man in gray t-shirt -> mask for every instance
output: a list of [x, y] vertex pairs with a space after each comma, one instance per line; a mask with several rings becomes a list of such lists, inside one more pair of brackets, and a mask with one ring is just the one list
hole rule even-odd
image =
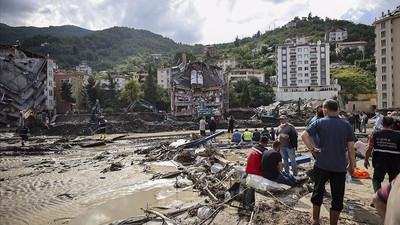
[[295, 177], [298, 173], [297, 165], [295, 157], [295, 150], [290, 144], [289, 132], [295, 132], [297, 137], [297, 132], [294, 126], [291, 124], [287, 122], [287, 116], [282, 114], [279, 118], [281, 124], [277, 129], [276, 135], [278, 136], [279, 140], [281, 143], [281, 148], [280, 152], [283, 160], [284, 160], [284, 169], [286, 173], [289, 173], [289, 163], [288, 159], [290, 158], [292, 171]]
[[[312, 219], [314, 224], [319, 224], [320, 208], [322, 204], [325, 188], [325, 184], [329, 179], [332, 193], [332, 200], [330, 212], [330, 224], [337, 224], [341, 210], [343, 209], [343, 201], [345, 186], [346, 169], [352, 175], [354, 171], [354, 140], [355, 136], [352, 127], [347, 121], [341, 119], [337, 116], [338, 104], [335, 100], [326, 100], [323, 105], [323, 110], [325, 117], [316, 121], [305, 130], [301, 136], [306, 146], [316, 158], [314, 169], [314, 188], [311, 200], [313, 204], [313, 212]], [[317, 134], [319, 139], [318, 149], [311, 135]], [[347, 162], [346, 155], [347, 151], [348, 155], [349, 162]]]

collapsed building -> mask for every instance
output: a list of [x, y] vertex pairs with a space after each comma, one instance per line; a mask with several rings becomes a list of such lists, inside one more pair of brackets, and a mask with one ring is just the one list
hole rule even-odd
[[185, 117], [198, 118], [200, 110], [210, 110], [213, 116], [220, 116], [224, 114], [227, 103], [224, 101], [227, 100], [226, 93], [227, 95], [225, 78], [221, 68], [207, 65], [202, 62], [191, 62], [187, 64], [182, 64], [178, 67], [174, 67], [171, 72], [172, 76], [171, 83], [171, 115], [178, 118]]
[[15, 46], [5, 45], [1, 45], [0, 50], [0, 124], [18, 125], [20, 118], [20, 111], [25, 111], [29, 110], [36, 115], [44, 115], [41, 113], [52, 114], [55, 106], [54, 97], [54, 90], [53, 73], [56, 63], [51, 59], [22, 49], [18, 42]]

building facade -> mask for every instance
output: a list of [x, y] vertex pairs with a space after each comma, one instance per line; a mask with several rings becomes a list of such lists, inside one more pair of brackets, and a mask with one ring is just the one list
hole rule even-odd
[[352, 49], [356, 49], [364, 54], [365, 50], [365, 47], [368, 43], [364, 41], [358, 41], [354, 42], [345, 42], [337, 43], [336, 46], [335, 51], [337, 55], [341, 50], [342, 50], [346, 48]]
[[[118, 74], [112, 74], [111, 77], [115, 85], [115, 89], [119, 91], [121, 91], [124, 87], [126, 83], [130, 78], [132, 76], [130, 76], [126, 74], [122, 74], [116, 75]], [[107, 90], [109, 89], [108, 87], [110, 83], [110, 81], [108, 77], [106, 76], [105, 78], [103, 75], [103, 78], [98, 79], [98, 83], [99, 82], [101, 87]]]
[[170, 89], [171, 87], [171, 68], [158, 68], [157, 71], [157, 84], [165, 89]]
[[400, 56], [400, 5], [391, 13], [389, 9], [387, 14], [382, 12], [382, 16], [372, 24], [375, 26], [375, 48], [376, 72], [377, 108], [381, 109], [397, 107], [400, 107], [400, 62], [399, 64]]
[[[84, 86], [87, 82], [89, 75], [81, 73], [69, 74], [64, 70], [57, 70], [54, 75], [54, 81], [56, 86], [54, 91], [54, 95], [57, 103], [56, 106], [56, 114], [70, 112], [77, 110], [81, 104], [81, 97]], [[61, 96], [62, 88], [62, 83], [67, 83], [71, 84], [71, 96], [75, 99], [75, 103], [67, 102], [63, 100]]]
[[265, 75], [263, 71], [258, 69], [232, 69], [228, 74], [228, 81], [234, 84], [241, 80], [245, 80], [249, 81], [252, 78], [256, 78], [262, 83], [266, 82], [265, 81]]
[[276, 48], [276, 71], [277, 77], [276, 100], [288, 100], [302, 98], [311, 98], [320, 99], [331, 98], [337, 96], [338, 86], [331, 84], [329, 62], [329, 44], [318, 41], [317, 43], [308, 43], [306, 38], [298, 38], [287, 40], [285, 44], [279, 44]]
[[325, 33], [325, 41], [329, 42], [330, 41], [342, 41], [347, 39], [347, 31], [343, 29], [331, 29]]
[[225, 58], [227, 59], [222, 59], [217, 61], [217, 66], [221, 68], [222, 68], [222, 69], [224, 73], [227, 69], [228, 68], [234, 69], [235, 68], [239, 65], [239, 63], [236, 59], [230, 58]]
[[76, 72], [78, 73], [82, 73], [90, 75], [92, 74], [92, 68], [89, 66], [88, 65], [86, 61], [83, 61], [82, 63], [75, 67]]

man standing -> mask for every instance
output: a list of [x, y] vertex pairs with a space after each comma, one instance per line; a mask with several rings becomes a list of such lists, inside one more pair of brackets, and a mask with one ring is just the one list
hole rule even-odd
[[265, 137], [262, 137], [260, 142], [255, 146], [251, 148], [251, 151], [247, 161], [246, 168], [245, 172], [248, 174], [253, 174], [257, 175], [262, 176], [261, 167], [261, 162], [263, 154], [263, 152], [267, 149], [265, 148], [268, 142], [268, 138], [264, 136]]
[[215, 121], [214, 117], [211, 117], [211, 122], [210, 120], [209, 125], [210, 135], [211, 135], [215, 134], [217, 126]]
[[100, 139], [106, 139], [106, 122], [107, 122], [104, 117], [105, 116], [101, 116], [99, 120], [100, 134]]
[[281, 143], [279, 141], [275, 141], [272, 146], [272, 150], [268, 150], [263, 152], [262, 158], [262, 162], [261, 167], [262, 175], [263, 177], [275, 182], [285, 184], [293, 187], [294, 186], [296, 185], [296, 179], [290, 174], [283, 171], [283, 167], [281, 154], [279, 153], [280, 151], [280, 147]]
[[382, 129], [374, 132], [370, 135], [368, 149], [365, 155], [364, 165], [367, 169], [370, 165], [369, 162], [369, 158], [371, 154], [372, 150], [374, 150], [372, 156], [372, 165], [374, 168], [374, 173], [372, 179], [373, 187], [375, 193], [381, 188], [381, 184], [384, 179], [386, 172], [389, 176], [389, 183], [393, 180], [400, 171], [400, 133], [396, 132], [392, 130], [393, 124], [393, 118], [389, 116], [385, 116], [382, 121]]
[[289, 164], [288, 160], [290, 157], [292, 171], [294, 176], [297, 176], [298, 172], [297, 165], [295, 157], [295, 152], [294, 148], [290, 145], [290, 137], [288, 133], [293, 132], [297, 134], [295, 127], [291, 124], [287, 122], [287, 118], [286, 115], [282, 115], [279, 117], [281, 124], [277, 129], [276, 135], [277, 134], [279, 138], [278, 140], [281, 142], [281, 148], [280, 152], [284, 161], [284, 169], [286, 173], [289, 173]]
[[233, 135], [233, 132], [235, 120], [234, 120], [233, 116], [230, 116], [230, 118], [228, 124], [228, 139], [231, 139]]
[[362, 112], [361, 117], [361, 131], [364, 133], [366, 133], [366, 126], [368, 122], [368, 117], [366, 113], [364, 112]]
[[382, 127], [382, 121], [384, 116], [381, 114], [381, 110], [376, 110], [376, 119], [375, 123], [374, 130], [380, 130]]
[[[330, 99], [323, 102], [323, 110], [325, 117], [318, 120], [312, 124], [303, 132], [301, 136], [306, 146], [316, 157], [314, 168], [314, 188], [311, 200], [313, 204], [312, 221], [315, 224], [319, 224], [320, 216], [320, 209], [322, 204], [326, 182], [330, 180], [332, 196], [332, 200], [330, 212], [330, 224], [337, 224], [340, 213], [343, 208], [343, 199], [345, 187], [346, 170], [352, 175], [354, 171], [354, 163], [355, 159], [354, 152], [354, 140], [355, 136], [351, 125], [347, 121], [343, 120], [338, 117], [338, 103]], [[319, 141], [318, 149], [311, 135], [317, 133]], [[349, 163], [347, 163], [346, 154], [346, 150], [348, 153]]]
[[205, 116], [204, 118], [203, 116], [199, 123], [199, 128], [201, 137], [202, 136], [206, 136], [206, 131], [205, 133], [206, 128], [206, 124], [207, 124], [205, 120]]

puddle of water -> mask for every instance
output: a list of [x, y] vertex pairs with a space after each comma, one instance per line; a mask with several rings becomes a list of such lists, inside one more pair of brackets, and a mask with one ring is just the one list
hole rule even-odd
[[86, 224], [89, 225], [108, 224], [110, 222], [144, 214], [142, 208], [158, 206], [171, 206], [182, 205], [186, 202], [202, 199], [197, 195], [199, 194], [192, 191], [177, 191], [173, 189], [154, 188], [150, 190], [142, 190], [126, 196], [110, 200], [92, 209], [72, 220], [69, 224], [74, 225]]

